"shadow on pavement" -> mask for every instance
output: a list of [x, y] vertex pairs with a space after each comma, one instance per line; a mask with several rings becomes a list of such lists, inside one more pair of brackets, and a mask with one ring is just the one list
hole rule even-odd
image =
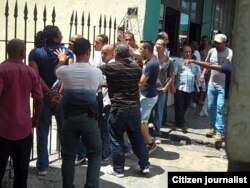
[[[29, 174], [28, 183], [28, 187], [31, 188], [60, 188], [62, 187], [62, 183], [61, 168], [57, 167], [50, 167], [47, 176], [39, 176], [37, 175], [37, 171], [35, 167], [30, 167]], [[74, 184], [76, 188], [79, 187], [83, 187], [85, 183], [86, 179], [86, 175], [87, 167], [86, 165], [82, 166], [79, 166], [75, 167], [75, 180]], [[100, 188], [124, 188], [124, 187], [120, 185], [113, 182], [107, 181], [100, 178], [99, 181]], [[100, 171], [100, 177], [105, 174], [104, 173]]]
[[160, 175], [164, 173], [167, 173], [164, 169], [158, 166], [152, 165], [150, 165], [150, 173], [148, 174], [142, 174], [137, 166], [134, 166], [130, 168], [126, 171], [125, 170], [125, 175], [128, 176], [130, 176], [142, 178], [150, 178], [155, 176]]
[[[175, 160], [179, 158], [179, 154], [178, 153], [169, 151], [165, 151], [161, 146], [162, 145], [158, 145], [156, 149], [152, 151], [149, 155], [149, 158], [166, 159], [164, 160]], [[134, 161], [136, 161], [138, 160], [136, 156], [134, 155], [136, 154], [134, 154], [126, 158]], [[164, 142], [168, 142], [168, 144], [171, 144], [167, 141], [169, 140], [162, 140], [162, 144], [167, 144]]]
[[[160, 145], [148, 156], [151, 158], [163, 159], [168, 160], [175, 160], [179, 158], [180, 157], [178, 153], [169, 151], [165, 151], [164, 149], [160, 147]], [[162, 144], [164, 144], [164, 140], [163, 139]]]

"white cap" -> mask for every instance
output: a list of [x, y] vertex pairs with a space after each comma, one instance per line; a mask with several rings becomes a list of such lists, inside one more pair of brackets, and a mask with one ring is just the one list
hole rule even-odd
[[226, 35], [222, 34], [216, 34], [214, 38], [214, 41], [220, 43], [228, 41], [227, 40], [227, 39]]

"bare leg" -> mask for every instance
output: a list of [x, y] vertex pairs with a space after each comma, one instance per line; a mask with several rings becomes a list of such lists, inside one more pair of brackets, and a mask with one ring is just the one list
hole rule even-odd
[[151, 144], [152, 143], [152, 139], [149, 133], [148, 126], [146, 123], [143, 123], [141, 126], [141, 131], [144, 138], [144, 140], [147, 144]]

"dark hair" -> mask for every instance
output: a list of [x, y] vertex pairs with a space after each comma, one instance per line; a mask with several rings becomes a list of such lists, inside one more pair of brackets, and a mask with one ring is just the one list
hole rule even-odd
[[24, 56], [25, 50], [25, 45], [24, 41], [16, 38], [11, 40], [8, 43], [6, 48], [8, 56], [10, 57], [8, 58], [21, 58], [19, 57]]
[[96, 37], [100, 37], [102, 40], [103, 45], [104, 44], [108, 44], [108, 36], [104, 34], [100, 34]]
[[37, 32], [37, 33], [35, 37], [35, 47], [39, 47], [37, 48], [45, 46], [46, 42], [46, 38], [43, 32], [44, 31], [41, 31]]
[[186, 46], [191, 48], [193, 54], [194, 51], [192, 50], [194, 50], [190, 44], [189, 42], [185, 41], [184, 41], [181, 48], [181, 52], [183, 52], [183, 48], [186, 47]]
[[132, 32], [128, 31], [127, 31], [123, 34], [126, 35], [131, 36], [131, 37], [134, 41], [134, 34]]
[[[159, 40], [163, 40], [163, 41], [165, 40], [161, 38], [157, 38], [155, 42], [155, 43]], [[163, 46], [166, 47], [166, 43], [164, 41]]]
[[80, 39], [76, 39], [73, 46], [73, 51], [76, 56], [81, 55], [83, 55], [87, 53], [91, 50], [91, 46], [89, 40], [88, 40], [84, 38], [78, 38]]
[[207, 35], [203, 35], [201, 38], [202, 42], [204, 39], [208, 39], [209, 41], [209, 37]]
[[193, 51], [198, 50], [198, 43], [196, 41], [192, 41], [189, 43], [192, 48]]
[[148, 49], [149, 51], [153, 53], [154, 47], [154, 43], [150, 40], [142, 40], [141, 43], [144, 43], [144, 49]]
[[157, 36], [156, 40], [159, 39], [165, 39], [164, 34], [168, 34], [166, 32], [162, 31], [158, 33]]
[[118, 31], [125, 31], [125, 26], [123, 24], [122, 26], [118, 26]]
[[43, 28], [43, 33], [46, 39], [46, 44], [49, 44], [54, 43], [54, 38], [58, 37], [58, 31], [60, 31], [58, 27], [57, 26], [49, 25], [47, 26], [45, 26], [44, 30]]

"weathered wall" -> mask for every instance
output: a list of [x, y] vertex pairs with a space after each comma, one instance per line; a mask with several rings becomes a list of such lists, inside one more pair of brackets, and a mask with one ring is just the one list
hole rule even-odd
[[250, 162], [250, 151], [249, 147], [250, 143], [250, 102], [249, 98], [250, 90], [250, 62], [249, 64], [250, 56], [250, 50], [249, 46], [250, 42], [250, 29], [249, 25], [250, 11], [250, 0], [237, 0], [236, 4], [236, 12], [234, 26], [234, 40], [233, 45], [234, 51], [233, 64], [233, 68], [232, 81], [230, 91], [229, 100], [228, 123], [226, 131], [226, 143], [229, 157], [235, 160], [238, 160], [246, 162]]
[[[78, 32], [76, 33], [81, 33], [80, 19], [84, 10], [85, 17], [85, 27], [86, 25], [87, 16], [90, 12], [91, 20], [91, 25], [90, 27], [92, 31], [94, 24], [96, 27], [96, 34], [100, 33], [98, 29], [100, 15], [107, 15], [107, 25], [109, 20], [110, 16], [112, 16], [112, 21], [116, 16], [117, 27], [121, 22], [125, 15], [129, 6], [138, 6], [138, 18], [131, 18], [129, 21], [129, 27], [135, 34], [137, 39], [139, 40], [139, 36], [142, 36], [142, 30], [144, 22], [145, 10], [145, 0], [122, 0], [124, 1], [116, 0], [76, 0], [72, 1], [68, 0], [64, 1], [58, 0], [34, 0], [32, 1], [18, 0], [18, 30], [17, 37], [24, 40], [24, 14], [23, 14], [25, 2], [27, 2], [28, 10], [28, 29], [27, 41], [33, 41], [34, 35], [34, 26], [33, 13], [35, 4], [37, 5], [38, 15], [38, 24], [37, 31], [43, 29], [43, 11], [46, 4], [47, 11], [47, 24], [51, 24], [51, 16], [53, 8], [55, 6], [56, 14], [56, 20], [55, 25], [59, 26], [62, 32], [64, 37], [63, 42], [67, 42], [69, 35], [69, 28], [70, 18], [73, 10], [77, 11], [78, 19]], [[8, 23], [9, 30], [8, 35], [8, 39], [14, 38], [14, 7], [16, 0], [9, 0], [9, 25]], [[0, 35], [0, 40], [5, 40], [5, 6], [6, 0], [1, 0], [0, 13], [0, 26], [1, 30]], [[0, 41], [0, 61], [3, 61], [5, 53], [4, 54], [5, 43]], [[91, 44], [93, 41], [92, 32], [90, 32], [90, 38]], [[34, 45], [32, 44], [27, 45], [27, 51]], [[85, 33], [83, 34], [87, 34], [87, 26], [85, 29]], [[75, 31], [73, 28], [73, 34]], [[108, 32], [108, 25], [107, 30]]]

